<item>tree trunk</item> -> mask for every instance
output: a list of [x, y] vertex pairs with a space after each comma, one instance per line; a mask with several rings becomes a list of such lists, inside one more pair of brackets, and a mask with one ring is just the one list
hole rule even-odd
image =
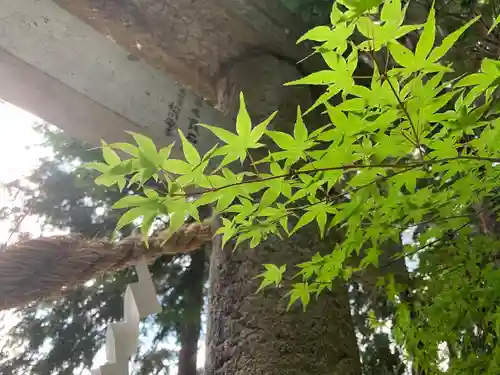
[[[273, 263], [279, 265], [288, 264], [285, 286], [290, 286], [290, 277], [294, 272], [293, 265], [309, 259], [316, 251], [329, 251], [333, 248], [334, 240], [319, 242], [316, 227], [311, 227], [286, 242], [276, 239], [269, 239], [255, 249], [243, 249], [233, 252], [230, 244], [222, 250], [219, 238], [214, 239], [210, 270], [209, 311], [205, 375], [300, 375], [330, 374], [335, 375], [360, 375], [359, 355], [346, 287], [339, 282], [331, 292], [323, 293], [318, 300], [313, 299], [304, 313], [301, 305], [293, 305], [288, 312], [285, 289], [271, 289], [255, 294], [259, 281], [253, 277], [262, 272], [262, 264]], [[237, 108], [237, 97], [240, 90], [244, 91], [251, 117], [257, 121], [261, 120], [275, 109], [280, 109], [280, 116], [275, 127], [289, 130], [294, 121], [297, 103], [307, 107], [311, 102], [311, 96], [308, 88], [283, 88], [281, 84], [301, 76], [295, 65], [270, 55], [260, 55], [236, 62], [226, 70], [219, 84], [219, 106], [234, 115]]]
[[178, 330], [178, 338], [181, 346], [179, 354], [178, 371], [178, 375], [197, 375], [197, 360], [198, 344], [201, 328], [201, 315], [203, 311], [203, 303], [205, 276], [205, 245], [191, 255], [191, 262], [185, 276], [189, 282], [189, 287], [184, 294], [183, 309], [182, 308], [183, 318], [181, 324]]

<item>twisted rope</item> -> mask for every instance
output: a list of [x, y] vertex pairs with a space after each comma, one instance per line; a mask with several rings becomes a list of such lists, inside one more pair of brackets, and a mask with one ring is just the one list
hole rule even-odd
[[211, 241], [212, 237], [211, 225], [204, 223], [193, 223], [184, 226], [166, 241], [161, 238], [149, 238], [149, 247], [146, 247], [142, 239], [138, 237], [128, 237], [118, 243], [102, 239], [86, 239], [80, 235], [55, 236], [24, 240], [12, 245], [8, 246], [0, 252], [0, 310], [21, 306], [33, 301], [60, 295], [67, 289], [81, 284], [108, 271], [115, 271], [129, 266], [144, 258], [149, 262], [164, 254], [173, 254], [188, 253], [197, 249], [204, 243]]

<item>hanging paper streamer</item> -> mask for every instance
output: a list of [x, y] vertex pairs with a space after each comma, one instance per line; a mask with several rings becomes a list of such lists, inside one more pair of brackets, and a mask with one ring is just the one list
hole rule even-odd
[[132, 355], [136, 353], [139, 334], [139, 327], [140, 319], [161, 311], [161, 306], [158, 302], [154, 285], [151, 278], [146, 260], [142, 258], [135, 267], [138, 278], [138, 282], [127, 286], [124, 299], [124, 317], [123, 321], [116, 323], [111, 323], [108, 327], [106, 335], [106, 351], [107, 363], [99, 368], [92, 370], [92, 375], [129, 375], [129, 360]]

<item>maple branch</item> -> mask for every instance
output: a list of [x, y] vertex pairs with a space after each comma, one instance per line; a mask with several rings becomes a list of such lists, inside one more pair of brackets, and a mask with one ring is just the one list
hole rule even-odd
[[270, 181], [278, 179], [295, 177], [300, 175], [339, 170], [358, 170], [375, 168], [388, 169], [412, 169], [424, 166], [439, 164], [460, 160], [479, 161], [487, 161], [493, 163], [500, 163], [500, 158], [472, 156], [457, 156], [448, 158], [429, 160], [424, 160], [416, 162], [404, 163], [396, 164], [392, 163], [384, 164], [348, 164], [339, 166], [320, 168], [316, 168], [305, 170], [293, 171], [285, 174], [261, 178], [252, 179], [233, 183], [216, 188], [206, 189], [205, 191], [190, 193], [184, 193], [172, 194], [172, 196], [191, 197], [203, 195], [204, 193], [216, 192], [233, 187], [249, 184]]
[[388, 78], [386, 74], [385, 76], [386, 80], [388, 83], [399, 105], [407, 118], [413, 133], [415, 140], [416, 146], [418, 150], [420, 158], [423, 162], [424, 156], [422, 152], [420, 138], [417, 131], [415, 124], [408, 111], [404, 103], [399, 96], [396, 91], [392, 83]]

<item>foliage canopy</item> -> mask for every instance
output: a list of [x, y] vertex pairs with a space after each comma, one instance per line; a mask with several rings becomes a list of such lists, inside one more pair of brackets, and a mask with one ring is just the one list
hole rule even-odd
[[[498, 210], [500, 118], [496, 95], [500, 79], [500, 61], [484, 58], [478, 71], [460, 75], [454, 74], [453, 65], [442, 60], [466, 30], [479, 20], [474, 18], [438, 42], [436, 35], [436, 11], [432, 8], [424, 25], [405, 25], [406, 6], [394, 0], [337, 0], [331, 12], [331, 24], [313, 28], [300, 39], [315, 42], [314, 53], [322, 56], [328, 67], [287, 85], [319, 85], [325, 89], [311, 108], [297, 110], [297, 118], [290, 133], [272, 130], [273, 115], [257, 125], [251, 121], [242, 93], [235, 133], [215, 126], [201, 124], [222, 141], [202, 156], [180, 131], [183, 158], [172, 158], [173, 145], [157, 150], [151, 139], [139, 134], [132, 134], [137, 144], [102, 144], [104, 162], [86, 165], [99, 171], [98, 184], [125, 188], [127, 182], [143, 186], [143, 194], [126, 196], [114, 204], [115, 209], [129, 209], [119, 220], [118, 229], [141, 217], [142, 234], [147, 237], [156, 216], [169, 216], [169, 228], [161, 234], [166, 237], [181, 227], [188, 216], [199, 221], [199, 208], [211, 203], [223, 222], [220, 230], [224, 244], [232, 241], [236, 247], [247, 241], [254, 248], [269, 236], [290, 237], [310, 223], [315, 223], [321, 236], [333, 230], [343, 236], [329, 254], [317, 254], [310, 261], [297, 265], [294, 287], [288, 292], [290, 304], [300, 300], [304, 306], [330, 287], [336, 277], [348, 280], [372, 267], [384, 270], [399, 258], [414, 259], [410, 281], [403, 282], [389, 273], [378, 280], [378, 286], [386, 292], [397, 312], [392, 326], [394, 340], [413, 363], [427, 374], [500, 374], [500, 350], [498, 344], [500, 329], [500, 285], [497, 214]], [[278, 265], [264, 265], [261, 288], [280, 284], [285, 267]], [[320, 108], [329, 119], [325, 126], [306, 126], [308, 112]], [[371, 77], [355, 75], [361, 56], [373, 67]], [[389, 243], [401, 243], [402, 236], [408, 238], [397, 253], [381, 261]], [[414, 50], [405, 45], [403, 36], [419, 30], [418, 41]], [[144, 185], [151, 178], [165, 185], [165, 192], [160, 193]], [[127, 153], [130, 157], [122, 160], [116, 150]]]

